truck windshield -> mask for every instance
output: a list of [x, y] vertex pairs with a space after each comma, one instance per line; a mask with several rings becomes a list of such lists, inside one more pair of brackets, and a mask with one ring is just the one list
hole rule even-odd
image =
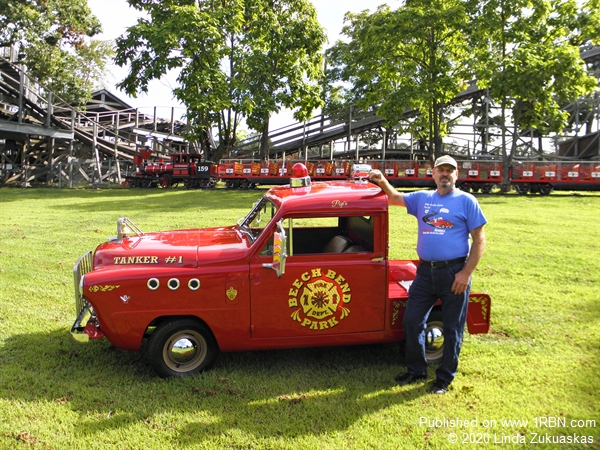
[[277, 212], [277, 206], [269, 200], [263, 197], [254, 207], [246, 217], [238, 222], [238, 223], [242, 230], [250, 236], [252, 242], [254, 242], [270, 222]]

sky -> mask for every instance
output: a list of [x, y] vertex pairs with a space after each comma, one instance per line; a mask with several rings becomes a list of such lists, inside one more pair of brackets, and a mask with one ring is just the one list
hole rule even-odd
[[[134, 108], [138, 108], [146, 114], [153, 114], [153, 108], [157, 106], [157, 116], [167, 118], [171, 118], [171, 108], [175, 107], [175, 117], [179, 118], [184, 112], [184, 108], [173, 98], [172, 90], [176, 85], [176, 74], [172, 73], [163, 79], [151, 82], [148, 89], [148, 94], [141, 94], [136, 98], [130, 97], [116, 87], [116, 83], [122, 80], [127, 74], [126, 69], [112, 66], [108, 69], [110, 73], [106, 81], [106, 88]], [[399, 1], [395, 0], [313, 0], [318, 16], [319, 21], [326, 30], [330, 46], [339, 39], [345, 13], [349, 11], [357, 13], [367, 9], [375, 11], [378, 5], [385, 3], [394, 8]], [[125, 33], [127, 28], [135, 24], [139, 15], [137, 11], [129, 6], [125, 0], [88, 0], [91, 11], [102, 22], [103, 34], [94, 37], [103, 40], [112, 40]], [[271, 119], [271, 130], [294, 123], [291, 112], [284, 111]]]

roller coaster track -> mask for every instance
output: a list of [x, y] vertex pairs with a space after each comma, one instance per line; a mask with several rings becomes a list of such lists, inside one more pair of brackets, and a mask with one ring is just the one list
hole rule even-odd
[[[382, 129], [385, 125], [385, 120], [379, 117], [372, 111], [354, 111], [350, 108], [332, 114], [315, 116], [306, 122], [300, 122], [278, 129], [269, 132], [270, 147], [269, 151], [270, 155], [295, 152], [305, 147], [313, 147], [344, 139], [350, 140], [350, 136], [371, 130]], [[485, 90], [478, 87], [474, 80], [465, 90], [452, 99], [450, 105], [459, 104], [467, 100], [485, 95]], [[234, 149], [232, 154], [241, 157], [258, 150], [260, 142], [260, 136], [241, 141]], [[600, 60], [600, 46], [581, 49], [581, 58], [587, 63]], [[401, 119], [409, 119], [417, 115], [419, 111], [411, 110], [406, 110]]]
[[[116, 127], [108, 128], [81, 112], [60, 101], [61, 106], [52, 103], [52, 96], [45, 98], [32, 91], [28, 91], [28, 95], [23, 95], [23, 78], [28, 76], [21, 73], [18, 67], [4, 58], [0, 58], [0, 92], [11, 98], [22, 102], [21, 110], [1, 108], [0, 131], [30, 134], [78, 141], [98, 151], [97, 158], [112, 158], [131, 161], [137, 154], [136, 143], [117, 133]], [[371, 130], [381, 130], [385, 125], [385, 121], [376, 115], [374, 111], [357, 111], [351, 108], [327, 115], [319, 115], [305, 122], [299, 122], [269, 132], [270, 154], [293, 153], [307, 147], [314, 147], [345, 139], [350, 140], [352, 136]], [[243, 157], [258, 150], [260, 140], [260, 136], [241, 141], [232, 151], [231, 157]], [[467, 100], [482, 96], [485, 92], [472, 82], [467, 89], [453, 99], [450, 104], [459, 104]], [[581, 51], [581, 57], [585, 62], [600, 61], [600, 47], [590, 47]], [[402, 119], [408, 119], [417, 115], [419, 111], [407, 110], [403, 115]], [[34, 80], [29, 80], [31, 84], [35, 84]]]
[[[372, 111], [362, 111], [354, 112], [352, 107], [329, 115], [319, 115], [306, 122], [299, 122], [284, 128], [276, 129], [269, 133], [270, 147], [270, 154], [283, 153], [291, 153], [305, 147], [313, 147], [326, 144], [371, 130], [384, 128], [385, 120], [379, 117]], [[468, 88], [453, 99], [451, 104], [457, 104], [472, 98], [483, 95], [484, 91], [472, 83]], [[255, 137], [240, 142], [234, 149], [234, 153], [246, 153], [257, 149], [260, 142], [260, 137]], [[407, 110], [403, 115], [403, 119], [408, 119], [419, 114], [417, 110]]]
[[[104, 157], [132, 161], [137, 154], [136, 143], [123, 136], [117, 135], [116, 129], [108, 128], [81, 112], [60, 100], [53, 105], [51, 93], [47, 99], [32, 90], [23, 93], [23, 77], [27, 75], [22, 75], [16, 66], [0, 57], [0, 92], [9, 98], [14, 99], [14, 105], [5, 105], [2, 111], [4, 118], [0, 120], [0, 131], [35, 135], [53, 138], [78, 141], [97, 150]], [[13, 106], [19, 102], [21, 108]], [[34, 84], [33, 80], [27, 80]]]

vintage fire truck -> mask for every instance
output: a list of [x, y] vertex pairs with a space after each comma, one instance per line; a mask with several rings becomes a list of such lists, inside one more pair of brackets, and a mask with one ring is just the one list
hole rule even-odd
[[[209, 369], [220, 352], [382, 343], [404, 340], [402, 321], [410, 285], [415, 276], [417, 260], [388, 260], [388, 199], [378, 186], [364, 180], [311, 182], [304, 165], [299, 163], [292, 168], [290, 184], [271, 188], [237, 225], [213, 228], [144, 233], [127, 217], [117, 220], [117, 236], [82, 256], [74, 267], [76, 315], [71, 334], [79, 341], [105, 337], [118, 349], [143, 352], [159, 377], [185, 376]], [[470, 293], [467, 324], [469, 333], [485, 333], [489, 330], [491, 301], [486, 293]], [[429, 315], [426, 332], [428, 361], [440, 361], [444, 341], [441, 310], [438, 304]], [[368, 172], [359, 167], [361, 178]]]

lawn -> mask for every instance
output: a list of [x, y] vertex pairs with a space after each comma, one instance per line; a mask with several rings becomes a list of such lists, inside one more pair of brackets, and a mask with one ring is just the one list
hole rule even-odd
[[[234, 224], [265, 191], [124, 190], [0, 189], [0, 449], [26, 448], [45, 449], [283, 449], [542, 448], [600, 448], [600, 193], [556, 192], [547, 197], [492, 194], [478, 197], [487, 218], [487, 251], [475, 274], [473, 289], [492, 295], [492, 325], [489, 335], [466, 336], [458, 375], [448, 394], [439, 397], [428, 393], [424, 385], [395, 386], [393, 377], [404, 370], [399, 344], [221, 354], [211, 371], [184, 379], [159, 379], [138, 354], [115, 349], [104, 339], [80, 345], [68, 336], [74, 317], [72, 266], [79, 256], [116, 233], [116, 219], [126, 215], [145, 231]], [[390, 210], [391, 259], [415, 258], [416, 222], [402, 207]]]

